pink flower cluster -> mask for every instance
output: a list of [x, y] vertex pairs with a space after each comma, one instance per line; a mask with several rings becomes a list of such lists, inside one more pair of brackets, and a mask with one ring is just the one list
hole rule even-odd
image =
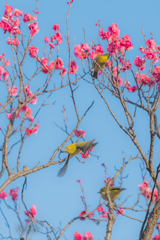
[[154, 240], [160, 240], [160, 238], [159, 234], [157, 234], [151, 239]]
[[36, 133], [37, 133], [39, 125], [37, 123], [32, 127], [34, 128], [26, 128], [26, 135], [30, 136], [31, 134]]
[[[0, 81], [2, 77], [4, 80], [5, 81], [7, 81], [9, 74], [6, 70], [5, 70], [3, 65], [0, 65]], [[1, 56], [0, 54], [0, 62], [2, 60], [4, 65], [7, 67], [8, 65], [9, 67], [10, 62], [8, 59], [5, 63], [5, 59], [2, 54]]]
[[14, 201], [18, 199], [18, 192], [19, 188], [18, 187], [15, 189], [11, 189], [9, 190], [9, 194], [12, 198], [13, 202]]
[[158, 45], [156, 48], [156, 44], [154, 40], [152, 39], [150, 39], [146, 41], [146, 48], [140, 47], [140, 50], [142, 54], [143, 52], [145, 59], [152, 60], [153, 62], [157, 62], [159, 57], [157, 57], [157, 54], [160, 52], [157, 52], [157, 47], [159, 47]]
[[136, 72], [137, 82], [138, 84], [143, 85], [154, 86], [155, 82], [152, 80], [150, 80], [152, 79], [145, 74], [137, 73]]
[[[55, 45], [60, 44], [64, 41], [63, 40], [60, 33], [58, 32], [56, 32], [56, 34], [52, 36], [51, 37], [51, 42], [52, 42], [56, 41]], [[57, 26], [60, 26], [58, 24], [56, 27], [56, 25], [55, 24], [53, 28], [58, 29], [54, 31], [60, 30], [59, 29]]]
[[29, 48], [29, 54], [32, 58], [36, 58], [37, 56], [38, 51], [38, 47], [34, 47], [32, 44]]
[[31, 220], [33, 220], [37, 214], [37, 210], [35, 205], [32, 205], [32, 208], [29, 210], [25, 210], [25, 215], [29, 217], [29, 220], [25, 220], [28, 222]]
[[[120, 54], [126, 51], [128, 51], [133, 48], [133, 44], [131, 42], [131, 37], [127, 35], [124, 35], [124, 36], [121, 40], [119, 36], [120, 34], [120, 30], [114, 22], [111, 27], [110, 25], [107, 32], [105, 32], [101, 29], [102, 30], [99, 30], [100, 37], [104, 40], [106, 39], [109, 43], [107, 47], [107, 51], [112, 55], [115, 55], [116, 53], [116, 52]], [[99, 26], [101, 25], [99, 24], [98, 24]]]
[[69, 69], [69, 73], [71, 74], [75, 74], [78, 69], [77, 63], [75, 61], [71, 61]]
[[123, 209], [119, 208], [119, 211], [115, 212], [118, 214], [116, 215], [120, 215], [124, 213], [126, 211]]
[[144, 70], [145, 68], [145, 59], [142, 59], [138, 56], [137, 56], [134, 61], [134, 65], [139, 68], [141, 69], [139, 70]]
[[17, 87], [15, 86], [13, 86], [12, 89], [10, 89], [8, 90], [10, 94], [10, 96], [16, 96], [17, 94]]
[[3, 191], [0, 193], [0, 199], [4, 199], [2, 200], [7, 199], [7, 193]]
[[74, 235], [74, 240], [94, 240], [93, 236], [91, 232], [86, 232], [84, 236], [82, 236], [79, 232], [75, 232]]
[[85, 153], [82, 152], [81, 157], [87, 159], [85, 158], [89, 158], [90, 157], [89, 152], [92, 152], [94, 150], [92, 149], [90, 150], [89, 150]]
[[80, 136], [83, 137], [85, 136], [86, 132], [81, 129], [75, 131], [75, 136], [80, 137]]
[[48, 61], [48, 59], [46, 58], [42, 58], [42, 60], [38, 59], [39, 63], [40, 62], [42, 66], [41, 67], [42, 72], [44, 73], [48, 73], [56, 69], [58, 70], [59, 69], [63, 71], [59, 73], [61, 74], [60, 75], [64, 76], [66, 73], [66, 69], [64, 67], [63, 62], [61, 58], [57, 58], [55, 61], [49, 62], [51, 63], [47, 65]]
[[100, 214], [101, 216], [101, 218], [105, 218], [108, 219], [108, 215], [109, 211], [104, 211], [102, 206], [99, 206], [97, 210]]
[[77, 45], [74, 47], [74, 52], [75, 56], [81, 59], [81, 60], [87, 58], [89, 54], [90, 48], [87, 43], [83, 43], [85, 44]]
[[130, 86], [130, 82], [125, 81], [124, 83], [124, 87], [130, 92], [135, 92], [137, 90], [137, 86], [133, 85], [133, 87]]
[[109, 184], [112, 179], [113, 178], [108, 177], [108, 179], [107, 177], [105, 181], [104, 181], [106, 186], [110, 185], [108, 186], [114, 186], [114, 182], [113, 182], [110, 184]]
[[[151, 198], [152, 191], [151, 190], [149, 187], [149, 183], [148, 182], [144, 180], [142, 184], [140, 185], [139, 186], [139, 190], [140, 190], [142, 195], [147, 199], [145, 200], [150, 200]], [[158, 190], [156, 189], [154, 189], [153, 198], [153, 200], [152, 200], [154, 204], [157, 200], [158, 196]]]

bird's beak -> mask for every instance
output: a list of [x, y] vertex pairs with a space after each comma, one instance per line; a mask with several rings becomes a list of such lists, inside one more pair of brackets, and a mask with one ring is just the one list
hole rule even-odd
[[99, 193], [101, 192], [96, 192]]

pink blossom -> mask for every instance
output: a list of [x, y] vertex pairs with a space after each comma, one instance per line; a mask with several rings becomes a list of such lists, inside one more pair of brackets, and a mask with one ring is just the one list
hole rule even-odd
[[101, 44], [98, 44], [95, 49], [96, 53], [96, 54], [101, 55], [103, 54], [103, 49]]
[[56, 62], [55, 67], [55, 69], [63, 69], [64, 67], [63, 62], [61, 58], [58, 58], [54, 61]]
[[[110, 186], [114, 186], [114, 182], [112, 180], [112, 178], [108, 177], [108, 179], [107, 177], [105, 181], [104, 181], [106, 186], [108, 186], [108, 185], [109, 184], [109, 185]], [[110, 184], [108, 183], [110, 183], [110, 181], [113, 183]]]
[[82, 240], [83, 238], [81, 234], [77, 232], [75, 232], [74, 235], [74, 240]]
[[48, 69], [45, 67], [48, 62], [48, 59], [46, 58], [42, 58], [41, 62], [43, 65], [41, 67], [42, 72], [44, 73], [48, 73]]
[[30, 104], [36, 104], [37, 102], [37, 96], [33, 98], [30, 102]]
[[0, 29], [1, 27], [4, 31], [5, 34], [7, 31], [10, 32], [12, 28], [10, 24], [2, 20], [1, 22], [0, 20]]
[[32, 58], [36, 58], [37, 56], [38, 51], [38, 47], [34, 47], [32, 44], [29, 48], [29, 54]]
[[81, 181], [82, 180], [78, 180], [76, 181], [80, 183]]
[[107, 39], [108, 40], [110, 36], [108, 31], [106, 32], [105, 32], [101, 30], [99, 30], [99, 34], [102, 39], [103, 40]]
[[29, 120], [30, 122], [34, 122], [34, 117], [30, 117]]
[[117, 24], [113, 23], [111, 28], [111, 25], [108, 29], [108, 30], [111, 34], [113, 36], [116, 38], [119, 38], [120, 30], [117, 26]]
[[153, 86], [154, 85], [154, 81], [149, 78], [146, 74], [142, 74], [138, 73], [136, 75], [138, 79], [137, 82], [139, 84], [148, 85], [151, 86], [149, 85]]
[[80, 220], [82, 220], [82, 221], [86, 219], [87, 218], [82, 216], [86, 214], [86, 211], [84, 209], [82, 212], [81, 211], [79, 215], [81, 216]]
[[28, 128], [27, 127], [25, 131], [26, 135], [30, 136], [33, 132], [33, 130]]
[[24, 115], [29, 118], [32, 116], [32, 111], [27, 105], [26, 111], [25, 109]]
[[10, 65], [10, 60], [7, 60], [5, 63], [5, 65], [6, 67]]
[[158, 190], [156, 189], [154, 189], [153, 198], [152, 198], [154, 203], [157, 201], [158, 197]]
[[63, 68], [60, 72], [60, 74], [62, 77], [67, 73], [67, 69], [65, 68]]
[[132, 68], [132, 64], [128, 61], [123, 61], [122, 59], [121, 64], [122, 64], [121, 71], [123, 72]]
[[90, 213], [89, 211], [89, 218], [92, 219], [94, 215], [94, 212]]
[[[120, 47], [124, 47], [123, 48], [128, 51], [129, 50], [133, 48], [133, 45], [130, 40], [132, 38], [128, 35], [124, 35], [124, 36], [121, 40], [120, 38], [119, 44], [120, 42]], [[123, 50], [122, 51], [123, 53]]]
[[11, 32], [14, 36], [20, 34], [21, 34], [21, 30], [17, 27], [13, 27], [15, 28], [12, 28]]
[[157, 55], [156, 57], [157, 52], [154, 52], [154, 53], [151, 51], [147, 51], [144, 56], [146, 59], [153, 60], [153, 62], [157, 62], [158, 60]]
[[108, 213], [110, 212], [102, 211], [102, 216], [101, 214], [102, 218], [104, 218], [108, 219]]
[[63, 41], [64, 40], [60, 37], [56, 37], [58, 38], [56, 39], [59, 44], [61, 44]]
[[9, 190], [9, 194], [12, 198], [13, 202], [14, 201], [18, 199], [18, 193], [17, 193], [19, 189], [18, 187], [15, 189], [11, 189]]
[[80, 130], [76, 130], [75, 132], [75, 136], [80, 137], [78, 136], [84, 137], [86, 133], [86, 132], [81, 129]]
[[1, 64], [0, 69], [0, 74], [3, 74], [4, 70], [4, 68]]
[[138, 66], [136, 67], [141, 68], [145, 63], [145, 59], [141, 59], [139, 56], [135, 58], [134, 62], [135, 66]]
[[90, 157], [89, 152], [83, 153], [82, 151], [81, 157], [84, 158], [89, 158]]
[[17, 87], [15, 86], [13, 86], [12, 89], [9, 89], [10, 96], [16, 96], [17, 94]]
[[83, 238], [83, 240], [94, 240], [93, 236], [91, 232], [86, 232]]
[[52, 49], [56, 49], [55, 48], [54, 44], [49, 44], [49, 45]]
[[156, 235], [151, 239], [154, 240], [160, 240], [160, 238], [158, 234]]
[[83, 43], [85, 44], [81, 44], [81, 49], [83, 49], [85, 51], [89, 52], [90, 50], [90, 48], [87, 43]]
[[118, 214], [116, 215], [120, 215], [124, 213], [126, 211], [123, 209], [119, 208], [119, 211], [115, 212]]
[[20, 17], [18, 16], [22, 16], [22, 11], [17, 9], [15, 9], [13, 13], [13, 16]]
[[142, 52], [140, 53], [146, 53], [146, 49], [142, 47], [141, 47], [138, 49]]
[[114, 55], [116, 51], [116, 49], [115, 44], [111, 43], [109, 43], [107, 47], [107, 51], [112, 55]]
[[32, 23], [28, 25], [29, 29], [31, 30], [30, 33], [30, 34], [34, 36], [35, 34], [39, 32], [38, 22], [34, 22], [34, 24]]
[[154, 40], [152, 39], [153, 40], [150, 39], [146, 41], [146, 44], [148, 48], [152, 50], [156, 50], [156, 44]]
[[55, 24], [53, 27], [53, 28], [55, 31], [59, 30], [60, 26], [61, 25]]
[[20, 19], [18, 17], [14, 22], [14, 26], [17, 27], [21, 26], [20, 25]]
[[96, 52], [95, 51], [91, 51], [90, 55], [88, 56], [92, 59], [94, 59], [96, 54]]
[[[123, 83], [122, 79], [121, 79], [119, 75], [118, 78], [119, 85], [120, 87]], [[117, 77], [116, 75], [114, 81], [115, 85], [117, 85]]]
[[160, 53], [160, 46], [157, 46], [156, 50]]
[[103, 207], [101, 206], [99, 206], [97, 210], [98, 212], [102, 212], [103, 211]]
[[13, 7], [10, 5], [6, 5], [5, 8], [5, 13], [11, 13], [13, 11]]
[[7, 193], [3, 191], [0, 193], [0, 198], [4, 200], [5, 199], [7, 199]]
[[8, 113], [10, 114], [7, 114], [7, 117], [10, 121], [11, 119], [13, 114], [12, 113]]
[[77, 63], [75, 61], [71, 61], [70, 65], [70, 69], [69, 73], [72, 74], [76, 74], [76, 72], [78, 69]]
[[90, 48], [87, 43], [86, 43], [79, 45], [75, 45], [74, 49], [74, 53], [76, 57], [80, 58], [81, 60], [87, 58], [88, 57], [88, 53], [90, 49]]
[[35, 205], [32, 205], [32, 208], [29, 210], [25, 210], [25, 215], [28, 216], [32, 221], [34, 219], [37, 214], [37, 210]]
[[8, 72], [4, 72], [3, 75], [4, 80], [8, 80], [7, 79], [9, 75], [9, 73]]
[[31, 15], [27, 13], [25, 13], [23, 19], [24, 22], [31, 22], [37, 19], [38, 18], [34, 17]]
[[44, 37], [44, 39], [46, 43], [50, 42], [49, 38], [48, 37]]
[[7, 42], [10, 46], [12, 44], [16, 46], [20, 45], [20, 43], [18, 39], [16, 38], [17, 39], [13, 38], [11, 41], [9, 37], [8, 36], [7, 41]]
[[33, 128], [32, 130], [33, 131], [31, 132], [36, 134], [38, 130], [39, 124], [36, 123]]

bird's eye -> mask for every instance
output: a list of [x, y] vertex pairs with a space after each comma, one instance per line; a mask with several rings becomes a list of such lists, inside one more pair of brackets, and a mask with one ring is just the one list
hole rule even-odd
[[70, 147], [66, 148], [69, 150], [70, 150]]

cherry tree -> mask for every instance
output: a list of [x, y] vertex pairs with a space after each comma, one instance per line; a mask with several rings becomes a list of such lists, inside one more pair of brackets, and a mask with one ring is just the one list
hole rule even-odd
[[[139, 223], [139, 240], [160, 239], [159, 235], [160, 227], [159, 219], [160, 211], [160, 186], [159, 179], [160, 163], [156, 160], [155, 151], [156, 143], [160, 138], [157, 114], [159, 106], [160, 78], [160, 67], [158, 63], [160, 56], [160, 47], [156, 43], [152, 34], [150, 39], [147, 39], [143, 30], [144, 46], [139, 48], [139, 55], [132, 61], [128, 59], [128, 53], [133, 47], [131, 37], [126, 34], [122, 37], [119, 28], [115, 22], [106, 29], [101, 25], [100, 20], [96, 23], [99, 39], [87, 42], [84, 28], [84, 43], [75, 44], [70, 38], [70, 30], [69, 19], [74, 1], [67, 2], [68, 11], [66, 15], [66, 34], [61, 29], [61, 25], [53, 23], [52, 36], [43, 36], [44, 42], [44, 48], [39, 50], [37, 37], [41, 27], [38, 22], [39, 10], [39, 4], [37, 0], [35, 9], [32, 14], [27, 13], [17, 5], [17, 10], [8, 4], [4, 5], [4, 13], [0, 22], [1, 34], [7, 35], [6, 45], [0, 56], [0, 78], [3, 94], [1, 98], [0, 108], [2, 121], [1, 129], [1, 145], [2, 159], [1, 163], [0, 206], [1, 218], [7, 228], [8, 233], [0, 231], [1, 239], [17, 239], [17, 234], [12, 229], [13, 221], [8, 217], [7, 213], [13, 214], [19, 225], [18, 234], [18, 239], [32, 239], [32, 232], [37, 232], [41, 238], [56, 240], [62, 238], [74, 222], [79, 221], [87, 227], [87, 221], [91, 222], [93, 227], [106, 226], [103, 237], [107, 240], [112, 239], [112, 234], [119, 218], [125, 218]], [[75, 142], [94, 139], [94, 131], [87, 132], [87, 125], [80, 126], [87, 118], [94, 122], [94, 101], [97, 97], [104, 104], [103, 111], [109, 113], [117, 125], [132, 143], [136, 150], [135, 156], [127, 156], [123, 153], [121, 166], [116, 166], [114, 174], [108, 172], [109, 165], [108, 160], [96, 161], [104, 173], [102, 187], [107, 186], [107, 201], [100, 197], [94, 206], [87, 201], [85, 189], [87, 183], [77, 179], [76, 188], [80, 190], [83, 207], [80, 213], [63, 225], [50, 222], [43, 214], [43, 219], [37, 217], [38, 210], [36, 204], [28, 205], [25, 194], [26, 188], [33, 187], [26, 183], [31, 176], [33, 182], [38, 181], [35, 174], [52, 168], [53, 174], [58, 175], [54, 169], [61, 164], [65, 164], [64, 147]], [[50, 115], [49, 108], [54, 108], [58, 99], [64, 100], [62, 109], [53, 114], [55, 115], [60, 113], [64, 126], [55, 121], [55, 125], [59, 132], [44, 146], [43, 152], [48, 152], [43, 160], [34, 159], [31, 164], [23, 164], [23, 158], [30, 156], [30, 142], [34, 150], [34, 143], [31, 139], [38, 140], [41, 127], [41, 121], [47, 121]], [[125, 174], [132, 172], [131, 162], [140, 161], [140, 172], [142, 176], [142, 180], [137, 187], [139, 191], [133, 204], [128, 204], [130, 196], [126, 189], [126, 197], [112, 202], [108, 191], [110, 187], [123, 187], [128, 178]], [[149, 146], [147, 151], [140, 142], [137, 127], [139, 116], [144, 113], [148, 122]], [[98, 140], [99, 144], [95, 148], [74, 157], [87, 169], [89, 158], [100, 159], [100, 153], [95, 149], [106, 148], [105, 142]], [[93, 77], [93, 64], [97, 55], [102, 55], [108, 52], [110, 56], [104, 68], [100, 68], [97, 79]], [[72, 235], [75, 240], [91, 240], [95, 239], [91, 229], [80, 233], [76, 228]], [[88, 105], [79, 95], [79, 90], [83, 98], [83, 83], [90, 89], [88, 93], [94, 91], [95, 95], [91, 96], [92, 100]], [[71, 97], [70, 105], [74, 116], [74, 121], [67, 115], [65, 95]], [[62, 45], [65, 41], [66, 47], [65, 52], [67, 56], [67, 65], [64, 64], [64, 60], [60, 57]], [[72, 190], [76, 207], [77, 192]], [[67, 173], [63, 179], [57, 177], [57, 181], [67, 181]], [[31, 61], [32, 71], [26, 72]], [[52, 141], [58, 142], [58, 145], [51, 146]], [[116, 113], [113, 102], [119, 108]], [[99, 176], [94, 175], [95, 180], [99, 182]], [[70, 196], [63, 194], [64, 201]], [[41, 140], [45, 143], [45, 139], [41, 134]], [[6, 54], [5, 48], [9, 51], [10, 55]], [[125, 226], [121, 226], [122, 231], [125, 231]], [[59, 198], [59, 194], [55, 194], [55, 198]], [[139, 205], [143, 198], [143, 206]], [[80, 111], [79, 105], [84, 105]], [[63, 95], [59, 93], [65, 89]], [[35, 157], [38, 150], [37, 147], [35, 151]], [[46, 109], [44, 115], [40, 114]], [[100, 139], [103, 132], [98, 135]], [[152, 234], [155, 229], [157, 234]], [[19, 179], [23, 179], [20, 185]], [[60, 192], [66, 192], [62, 188]], [[89, 117], [92, 112], [93, 117]], [[116, 137], [121, 139], [121, 135]], [[69, 159], [69, 169], [71, 164]], [[5, 189], [9, 187], [9, 192]]]

